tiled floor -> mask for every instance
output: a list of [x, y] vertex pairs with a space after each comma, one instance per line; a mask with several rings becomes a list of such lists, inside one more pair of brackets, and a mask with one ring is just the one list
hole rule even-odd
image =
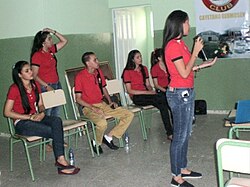
[[[143, 141], [137, 116], [128, 130], [130, 139], [130, 152], [126, 153], [123, 147], [116, 151], [110, 150], [107, 146], [103, 145], [104, 153], [99, 157], [92, 158], [85, 137], [81, 137], [78, 149], [73, 148], [75, 153], [76, 163], [81, 169], [80, 174], [73, 176], [66, 176], [58, 175], [54, 163], [53, 153], [48, 153], [46, 161], [40, 163], [36, 148], [32, 153], [32, 160], [36, 181], [32, 182], [25, 157], [23, 148], [21, 144], [15, 146], [16, 149], [14, 157], [14, 172], [9, 172], [9, 161], [8, 138], [0, 137], [0, 167], [1, 173], [0, 180], [1, 186], [8, 186], [12, 187], [17, 186], [21, 187], [34, 186], [61, 186], [106, 187], [110, 186], [121, 187], [169, 187], [171, 179], [169, 155], [169, 147], [170, 143], [167, 139], [161, 122], [159, 113], [153, 114], [152, 124], [147, 141]], [[222, 137], [227, 137], [228, 128], [223, 127], [223, 118], [227, 115], [209, 114], [208, 115], [198, 116], [194, 126], [189, 148], [189, 167], [196, 171], [202, 172], [204, 178], [200, 179], [187, 180], [197, 187], [217, 187], [217, 182], [215, 164], [215, 154], [214, 147], [216, 140]]]

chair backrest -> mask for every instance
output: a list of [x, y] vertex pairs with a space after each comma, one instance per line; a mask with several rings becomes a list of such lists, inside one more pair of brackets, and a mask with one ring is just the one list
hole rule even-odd
[[66, 100], [64, 92], [62, 89], [57, 89], [59, 90], [56, 90], [45, 92], [42, 93], [42, 98], [45, 109], [49, 109], [50, 108], [59, 106], [64, 105], [66, 104]]
[[44, 92], [40, 95], [42, 95], [42, 98], [45, 109], [49, 109], [50, 108], [59, 106], [63, 106], [64, 115], [65, 119], [69, 119], [68, 118], [67, 110], [65, 104], [66, 106], [66, 99], [64, 91], [61, 89], [57, 89], [59, 90], [47, 91], [49, 92]]
[[[250, 141], [237, 140], [231, 139], [221, 138], [216, 142], [217, 160], [217, 165], [218, 171], [217, 169], [218, 177], [219, 187], [224, 187], [225, 181], [224, 183], [225, 178], [223, 174], [224, 174], [224, 170], [225, 171], [231, 172], [230, 179], [232, 176], [232, 172], [248, 174], [250, 174]], [[246, 182], [244, 178], [239, 178], [241, 179], [237, 180], [238, 182], [244, 184], [244, 183], [249, 184], [249, 179], [247, 183]]]
[[127, 106], [125, 93], [122, 82], [121, 81], [117, 79], [112, 79], [114, 80], [106, 80], [107, 85], [106, 88], [107, 89], [109, 94], [111, 95], [115, 94], [119, 94], [120, 95], [121, 103], [123, 106]]
[[126, 105], [133, 105], [133, 102], [131, 98], [130, 97], [130, 96], [127, 91], [125, 84], [123, 84], [124, 93]]
[[223, 138], [219, 140], [218, 140], [216, 144], [218, 157], [219, 156], [221, 159], [221, 165], [223, 170], [225, 170], [235, 172], [239, 172], [243, 173], [250, 174], [250, 141], [236, 140]]
[[70, 95], [72, 99], [72, 101], [73, 111], [76, 118], [77, 119], [82, 116], [83, 116], [83, 114], [81, 110], [79, 109], [80, 107], [78, 103], [76, 101], [75, 91], [75, 87], [73, 87], [70, 94], [72, 95]]

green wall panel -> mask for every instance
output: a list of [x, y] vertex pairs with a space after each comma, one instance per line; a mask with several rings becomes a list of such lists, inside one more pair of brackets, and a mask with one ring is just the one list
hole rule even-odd
[[[197, 74], [195, 79], [196, 99], [205, 99], [208, 105], [208, 109], [213, 110], [229, 110], [234, 107], [235, 102], [240, 99], [249, 99], [250, 88], [249, 81], [250, 77], [249, 72], [250, 68], [249, 59], [219, 59], [214, 67], [203, 70]], [[102, 33], [100, 34], [89, 34], [67, 35], [69, 41], [68, 45], [57, 54], [58, 62], [58, 70], [61, 82], [67, 96], [67, 101], [70, 102], [65, 82], [64, 74], [64, 70], [70, 68], [82, 66], [81, 59], [82, 54], [87, 51], [94, 51], [97, 55], [100, 61], [109, 61], [113, 70], [114, 70], [113, 45], [113, 37], [111, 33]], [[12, 83], [11, 72], [12, 65], [19, 60], [29, 60], [30, 49], [33, 37], [25, 37], [23, 38], [4, 39], [0, 40], [0, 48], [1, 64], [0, 75], [1, 73], [0, 86], [1, 91], [0, 94], [0, 107], [3, 108], [4, 103], [9, 86]], [[157, 30], [154, 34], [154, 43], [155, 47], [161, 47], [162, 41], [162, 30]], [[0, 117], [0, 132], [8, 132], [6, 120], [1, 114]], [[192, 39], [195, 35], [195, 28], [191, 28], [190, 35], [184, 39], [190, 47], [192, 45]], [[70, 115], [72, 118], [72, 110], [69, 103], [68, 109]], [[201, 61], [196, 62], [201, 64]]]
[[[99, 61], [109, 61], [111, 65], [112, 69], [114, 69], [113, 56], [113, 38], [112, 34], [108, 33], [103, 33], [99, 34], [89, 34], [69, 35], [65, 35], [69, 42], [67, 46], [57, 53], [58, 63], [58, 71], [62, 85], [67, 97], [69, 117], [73, 117], [73, 112], [71, 107], [67, 89], [64, 76], [64, 71], [69, 68], [77, 67], [82, 66], [81, 59], [82, 54], [88, 51], [92, 51], [96, 53]], [[0, 44], [1, 52], [0, 50], [1, 62], [1, 67], [0, 72], [1, 76], [0, 83], [0, 99], [0, 107], [3, 108], [6, 97], [10, 84], [12, 84], [12, 77], [11, 73], [13, 64], [20, 60], [25, 60], [29, 61], [30, 50], [31, 48], [33, 37], [26, 37], [22, 38], [4, 39], [0, 40]], [[7, 120], [0, 114], [0, 132], [8, 132], [7, 125]]]

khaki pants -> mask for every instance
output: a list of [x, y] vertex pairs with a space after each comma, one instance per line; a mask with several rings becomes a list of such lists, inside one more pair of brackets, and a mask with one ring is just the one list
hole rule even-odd
[[[104, 102], [96, 104], [92, 105], [99, 108], [104, 112], [105, 116], [111, 116], [119, 120], [119, 123], [111, 130], [109, 134], [116, 137], [117, 138], [121, 138], [133, 119], [134, 115], [132, 112], [121, 107], [119, 107], [115, 109], [109, 108], [111, 107]], [[96, 124], [96, 133], [97, 145], [101, 145], [105, 130], [107, 129], [107, 121], [104, 116], [102, 116], [99, 114], [95, 113], [90, 109], [88, 107], [84, 107], [83, 110], [84, 115], [88, 118], [93, 121], [94, 124]]]

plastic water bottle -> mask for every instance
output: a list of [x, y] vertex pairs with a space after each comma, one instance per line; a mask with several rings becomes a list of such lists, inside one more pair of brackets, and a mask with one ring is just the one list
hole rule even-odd
[[73, 150], [71, 147], [69, 150], [69, 164], [71, 165], [75, 165], [75, 160]]
[[129, 139], [128, 132], [125, 132], [125, 139], [124, 137], [125, 145], [125, 151], [128, 153], [130, 150], [129, 143]]

